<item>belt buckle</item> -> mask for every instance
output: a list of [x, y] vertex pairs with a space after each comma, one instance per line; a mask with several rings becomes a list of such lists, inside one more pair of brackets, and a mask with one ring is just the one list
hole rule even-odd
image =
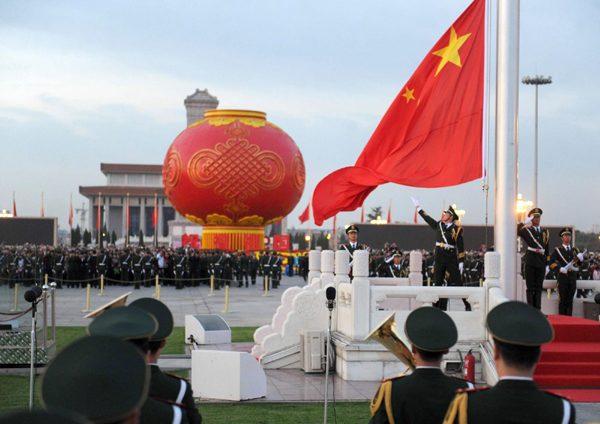
[[444, 242], [440, 243], [440, 247], [443, 248], [444, 248], [444, 243], [442, 243]]

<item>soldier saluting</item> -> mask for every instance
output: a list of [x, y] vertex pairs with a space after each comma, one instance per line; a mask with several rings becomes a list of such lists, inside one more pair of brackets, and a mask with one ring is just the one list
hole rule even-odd
[[576, 249], [571, 247], [571, 241], [572, 233], [570, 228], [563, 228], [559, 234], [563, 242], [563, 244], [555, 249], [550, 258], [550, 268], [554, 270], [556, 276], [559, 295], [559, 315], [565, 315], [572, 316], [573, 302], [573, 298], [575, 294], [578, 268], [579, 263], [583, 262], [583, 254]]
[[547, 272], [547, 266], [550, 259], [549, 254], [549, 231], [540, 227], [541, 216], [544, 212], [539, 208], [534, 208], [528, 213], [528, 217], [523, 223], [519, 223], [517, 227], [517, 234], [524, 240], [527, 245], [527, 251], [525, 257], [525, 271], [527, 303], [541, 310], [541, 298], [544, 278]]
[[384, 262], [379, 265], [377, 272], [380, 277], [389, 278], [399, 278], [403, 277], [402, 258], [402, 252], [397, 249], [392, 253], [392, 261], [388, 262]]
[[[463, 235], [464, 229], [454, 223], [460, 218], [452, 206], [443, 211], [442, 218], [439, 222], [432, 218], [420, 207], [418, 199], [412, 198], [414, 204], [422, 218], [429, 224], [432, 229], [436, 231], [436, 246], [434, 256], [434, 286], [443, 286], [446, 271], [450, 274], [451, 281], [451, 285], [458, 286], [462, 286], [461, 274], [463, 269], [465, 256]], [[439, 302], [440, 309], [447, 310], [447, 299], [441, 299]], [[471, 308], [464, 298], [465, 310], [470, 311]]]
[[359, 230], [356, 225], [352, 224], [345, 229], [346, 233], [350, 242], [345, 243], [340, 246], [339, 250], [345, 249], [349, 253], [350, 261], [349, 275], [352, 277], [353, 255], [356, 250], [367, 250], [366, 246], [358, 243], [358, 236]]

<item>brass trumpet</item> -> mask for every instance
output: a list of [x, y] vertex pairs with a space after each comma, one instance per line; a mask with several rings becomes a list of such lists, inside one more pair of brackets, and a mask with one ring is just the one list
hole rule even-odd
[[371, 339], [377, 341], [383, 345], [412, 371], [414, 371], [416, 366], [415, 360], [410, 348], [408, 347], [406, 342], [402, 340], [401, 333], [397, 330], [397, 326], [395, 320], [395, 313], [393, 313], [387, 318], [368, 335], [365, 339], [365, 341]]

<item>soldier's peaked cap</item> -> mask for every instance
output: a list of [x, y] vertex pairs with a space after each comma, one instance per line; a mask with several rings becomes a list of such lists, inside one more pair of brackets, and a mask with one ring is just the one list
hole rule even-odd
[[567, 227], [561, 229], [559, 235], [560, 236], [562, 237], [564, 235], [571, 235], [572, 233], [571, 229]]
[[158, 328], [158, 324], [156, 318], [147, 312], [139, 308], [117, 307], [106, 311], [92, 321], [86, 330], [90, 336], [97, 335], [103, 335], [115, 337], [124, 340], [149, 338], [157, 332]]
[[532, 208], [528, 213], [528, 217], [535, 216], [541, 216], [543, 213], [542, 209], [538, 208]]
[[392, 256], [402, 256], [402, 252], [398, 249], [396, 249], [392, 252]]
[[459, 220], [459, 216], [458, 215], [452, 206], [450, 206], [443, 212], [449, 212], [454, 218], [454, 220]]
[[493, 337], [504, 343], [516, 345], [531, 346], [539, 346], [543, 344], [550, 343], [554, 338], [554, 332], [553, 328], [545, 315], [540, 311], [534, 307], [525, 303], [516, 301], [508, 301], [497, 306], [489, 312], [487, 319], [487, 327]]
[[353, 224], [353, 225], [348, 226], [345, 231], [346, 231], [346, 234], [349, 234], [350, 232], [354, 232], [358, 233], [359, 231], [358, 227], [357, 226]]
[[48, 410], [72, 411], [97, 423], [106, 423], [119, 422], [127, 418], [140, 408], [147, 398], [150, 381], [150, 370], [140, 350], [130, 343], [108, 336], [92, 336], [79, 338], [64, 348], [49, 365], [43, 377], [41, 385], [41, 401]]
[[131, 303], [128, 307], [135, 307], [143, 310], [154, 316], [158, 323], [158, 329], [156, 333], [151, 336], [151, 341], [159, 341], [167, 338], [173, 332], [174, 324], [173, 316], [169, 308], [162, 302], [156, 299], [150, 298], [140, 298]]
[[458, 339], [457, 327], [452, 319], [448, 314], [437, 308], [431, 307], [422, 307], [411, 312], [407, 318], [405, 325], [405, 333], [412, 344], [417, 348], [421, 350], [433, 352], [444, 352], [454, 345]]

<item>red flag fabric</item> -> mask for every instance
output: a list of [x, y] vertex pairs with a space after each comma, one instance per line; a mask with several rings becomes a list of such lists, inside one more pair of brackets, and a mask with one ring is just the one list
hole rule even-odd
[[414, 219], [414, 223], [417, 224], [418, 220], [417, 218], [418, 214], [418, 208], [415, 208]]
[[317, 186], [313, 195], [313, 210], [315, 222], [319, 225], [326, 219], [341, 211], [351, 211], [361, 206], [368, 195], [380, 185], [390, 182], [415, 187], [445, 187], [464, 183], [483, 177], [483, 121], [485, 46], [485, 0], [475, 0], [436, 43], [398, 95], [386, 113], [353, 167], [342, 168], [325, 177]]
[[14, 193], [13, 194], [13, 217], [17, 217], [17, 213], [16, 204]]
[[360, 222], [363, 223], [364, 221], [364, 206], [363, 204], [361, 211], [361, 217]]
[[153, 228], [155, 228], [158, 222], [158, 208], [156, 203], [155, 201], [155, 205], [152, 217], [152, 224]]
[[392, 203], [390, 198], [390, 202], [388, 212], [387, 222], [390, 223], [392, 222], [391, 213], [391, 207]]
[[100, 231], [101, 229], [101, 195], [99, 194], [98, 200], [97, 219], [97, 230]]
[[72, 200], [70, 206], [69, 218], [68, 222], [70, 227], [72, 228], [73, 220], [73, 213]]
[[304, 211], [299, 217], [300, 223], [302, 224], [307, 221], [310, 220], [310, 210], [311, 202], [309, 202], [309, 203]]

